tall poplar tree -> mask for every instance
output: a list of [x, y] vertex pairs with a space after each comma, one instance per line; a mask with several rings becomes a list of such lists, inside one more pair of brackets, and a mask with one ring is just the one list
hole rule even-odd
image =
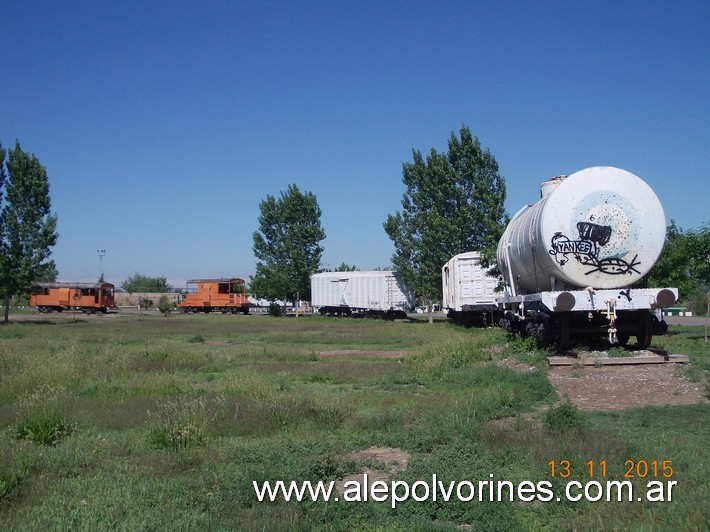
[[53, 261], [49, 259], [51, 252], [50, 248], [56, 244], [57, 238], [56, 228], [57, 218], [51, 211], [48, 176], [45, 169], [34, 155], [29, 155], [21, 149], [19, 142], [16, 142], [15, 149], [5, 150], [0, 146], [0, 164], [6, 168], [1, 178], [4, 186], [4, 197], [0, 198], [2, 207], [0, 214], [0, 294], [4, 299], [4, 323], [8, 321], [10, 298], [28, 292], [34, 283], [41, 279], [56, 276], [56, 268]]
[[326, 237], [320, 223], [321, 211], [315, 195], [310, 192], [301, 192], [295, 184], [290, 184], [286, 192], [282, 191], [279, 198], [269, 195], [260, 203], [259, 230], [253, 233], [253, 251], [257, 260], [255, 276], [251, 277], [250, 290], [256, 297], [272, 300], [284, 298], [284, 305], [287, 300], [294, 300], [299, 295], [303, 298], [310, 297], [310, 276], [319, 271], [323, 247], [319, 244]]
[[395, 245], [395, 253], [392, 258], [395, 269], [401, 273], [405, 282], [414, 288], [418, 298], [430, 307], [430, 322], [432, 304], [442, 299], [441, 267], [453, 256], [462, 252], [479, 251], [483, 253], [484, 264], [489, 265], [495, 263], [495, 249], [508, 221], [504, 206], [506, 191], [504, 178], [500, 175], [497, 161], [488, 149], [483, 149], [478, 139], [472, 136], [469, 128], [464, 125], [460, 129], [458, 138], [452, 131], [446, 154], [432, 148], [426, 160], [418, 150], [413, 150], [413, 162], [403, 163], [403, 182], [406, 188], [401, 202], [402, 210], [388, 216], [383, 225], [386, 232]]

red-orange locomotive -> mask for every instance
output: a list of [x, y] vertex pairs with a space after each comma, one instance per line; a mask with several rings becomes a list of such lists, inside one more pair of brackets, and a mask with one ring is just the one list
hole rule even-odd
[[[244, 314], [249, 314], [250, 303], [246, 296], [246, 288], [245, 281], [239, 278], [225, 279], [196, 279], [187, 281], [187, 293], [177, 306], [186, 313], [220, 311], [225, 314], [230, 313], [235, 314], [240, 312]], [[194, 289], [189, 287], [195, 285]]]
[[38, 311], [44, 313], [67, 310], [80, 310], [85, 313], [106, 312], [110, 309], [115, 308], [114, 293], [114, 285], [110, 283], [84, 283], [61, 282], [57, 283], [40, 283], [33, 291], [30, 298], [30, 305], [37, 307]]

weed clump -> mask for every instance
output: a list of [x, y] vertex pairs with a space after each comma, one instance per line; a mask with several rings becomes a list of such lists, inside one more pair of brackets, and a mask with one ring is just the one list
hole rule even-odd
[[68, 393], [65, 388], [46, 384], [39, 387], [34, 393], [20, 401], [18, 411], [18, 420], [14, 428], [14, 436], [19, 439], [25, 439], [43, 445], [53, 446], [73, 431], [73, 426], [67, 418], [65, 413], [68, 409]]
[[559, 406], [551, 409], [545, 414], [543, 422], [546, 429], [551, 433], [556, 433], [582, 429], [584, 428], [586, 421], [584, 414], [574, 405], [570, 401], [566, 401]]
[[609, 358], [621, 358], [630, 356], [629, 352], [622, 346], [615, 346], [608, 349], [607, 353]]
[[149, 437], [150, 443], [155, 448], [175, 451], [204, 444], [207, 438], [207, 430], [210, 423], [214, 420], [215, 414], [211, 412], [204, 398], [169, 400], [158, 403], [157, 412], [148, 412], [149, 422], [152, 426]]
[[19, 478], [17, 474], [7, 475], [3, 473], [0, 473], [0, 501], [10, 498], [13, 492], [19, 485]]

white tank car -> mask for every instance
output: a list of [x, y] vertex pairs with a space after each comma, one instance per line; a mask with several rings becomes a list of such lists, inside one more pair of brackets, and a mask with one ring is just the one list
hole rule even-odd
[[498, 264], [506, 283], [506, 295], [500, 301], [509, 312], [503, 324], [507, 328], [547, 338], [556, 338], [561, 346], [566, 344], [570, 334], [593, 334], [603, 330], [612, 342], [627, 343], [629, 335], [636, 336], [640, 346], [647, 347], [651, 340], [653, 321], [649, 311], [673, 305], [678, 295], [677, 289], [631, 288], [650, 271], [661, 253], [665, 239], [666, 221], [662, 205], [653, 190], [638, 176], [619, 168], [600, 166], [585, 169], [568, 176], [560, 176], [542, 183], [540, 201], [520, 210], [511, 220], [498, 245]]

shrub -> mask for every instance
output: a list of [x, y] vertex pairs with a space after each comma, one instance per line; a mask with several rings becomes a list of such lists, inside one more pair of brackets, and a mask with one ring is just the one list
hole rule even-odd
[[284, 312], [282, 307], [276, 303], [273, 302], [269, 304], [267, 311], [268, 315], [274, 317], [280, 317], [284, 315]]
[[173, 309], [173, 305], [169, 299], [166, 295], [161, 295], [158, 301], [158, 309], [165, 317], [169, 316]]

